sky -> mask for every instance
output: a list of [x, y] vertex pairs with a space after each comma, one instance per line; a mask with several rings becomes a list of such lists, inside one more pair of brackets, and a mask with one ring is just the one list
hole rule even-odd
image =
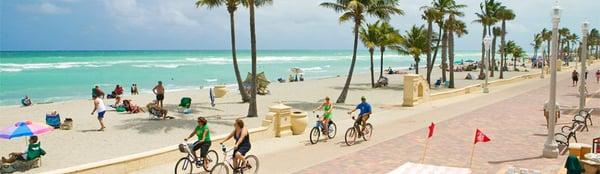
[[[229, 15], [224, 7], [209, 9], [195, 7], [193, 0], [0, 0], [0, 50], [128, 50], [223, 50], [230, 49]], [[335, 0], [275, 0], [273, 5], [256, 9], [257, 49], [352, 49], [353, 37], [351, 23], [339, 24], [338, 19], [339, 15], [335, 11], [318, 6], [322, 2]], [[515, 41], [527, 50], [531, 50], [530, 45], [534, 33], [551, 26], [551, 18], [550, 13], [555, 0], [499, 0], [516, 13], [516, 19], [507, 23], [507, 39]], [[561, 25], [580, 35], [581, 31], [580, 26], [583, 21], [589, 21], [592, 28], [600, 28], [600, 18], [596, 10], [600, 7], [600, 0], [561, 0], [562, 12]], [[482, 28], [480, 24], [472, 23], [479, 8], [479, 3], [483, 0], [455, 0], [469, 7], [463, 9], [465, 16], [460, 19], [467, 23], [469, 34], [456, 40], [456, 50], [476, 50], [480, 48]], [[392, 17], [390, 23], [402, 33], [413, 25], [424, 25], [425, 21], [421, 20], [419, 7], [430, 4], [431, 0], [400, 0], [400, 8], [405, 11], [405, 15]], [[235, 14], [237, 42], [238, 49], [250, 49], [248, 10], [240, 6]], [[367, 21], [374, 22], [374, 18]]]

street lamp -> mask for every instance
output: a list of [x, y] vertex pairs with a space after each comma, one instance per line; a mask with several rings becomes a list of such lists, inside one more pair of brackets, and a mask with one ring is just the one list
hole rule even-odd
[[488, 65], [490, 57], [490, 52], [489, 54], [490, 49], [491, 41], [492, 43], [492, 38], [488, 35], [486, 35], [484, 39], [485, 54], [484, 63], [483, 61], [484, 66], [483, 67], [485, 70], [485, 81], [483, 85], [482, 84], [483, 89], [483, 93], [489, 93], [488, 84], [488, 70], [489, 72]]
[[581, 65], [580, 79], [582, 79], [579, 88], [580, 96], [579, 107], [579, 111], [583, 110], [585, 108], [585, 104], [587, 93], [586, 95], [585, 88], [586, 82], [585, 75], [587, 66], [586, 64], [588, 51], [587, 50], [587, 39], [589, 31], [589, 23], [585, 21], [582, 25], [582, 43], [581, 50], [582, 52], [580, 57]]
[[550, 79], [549, 106], [549, 110], [548, 131], [547, 138], [544, 146], [543, 153], [543, 157], [548, 158], [558, 158], [558, 146], [555, 141], [554, 136], [554, 132], [556, 121], [556, 78], [558, 51], [558, 30], [560, 19], [560, 7], [557, 0], [556, 0], [555, 5], [552, 12], [552, 39], [550, 65], [551, 78]]

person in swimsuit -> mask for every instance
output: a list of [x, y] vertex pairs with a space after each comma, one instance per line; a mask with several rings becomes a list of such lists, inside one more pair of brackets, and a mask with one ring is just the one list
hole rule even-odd
[[199, 148], [200, 150], [200, 156], [203, 160], [203, 164], [207, 167], [208, 163], [208, 158], [206, 158], [206, 154], [207, 155], [211, 145], [210, 131], [207, 125], [207, 121], [206, 119], [202, 117], [198, 117], [197, 120], [198, 125], [197, 125], [195, 129], [188, 137], [184, 139], [186, 141], [195, 135], [196, 135], [198, 139], [192, 146], [193, 153], [192, 154], [194, 158], [197, 163], [196, 164], [199, 168], [201, 163], [200, 162], [197, 158], [196, 152]]
[[103, 119], [106, 111], [106, 107], [101, 99], [97, 96], [93, 96], [94, 109], [93, 110], [90, 115], [94, 115], [94, 112], [97, 112], [98, 116], [97, 117], [101, 127], [100, 128], [98, 131], [103, 131], [105, 127], [104, 122], [103, 124]]
[[154, 91], [152, 92], [156, 95], [156, 99], [159, 103], [160, 101], [160, 105], [161, 109], [163, 106], [164, 94], [165, 90], [163, 86], [162, 81], [158, 81], [158, 84], [154, 87], [152, 91]]
[[245, 160], [244, 157], [251, 148], [251, 145], [247, 128], [244, 127], [244, 123], [242, 119], [239, 118], [235, 120], [235, 125], [234, 123], [235, 128], [225, 139], [220, 142], [220, 144], [222, 144], [227, 141], [233, 137], [235, 139], [234, 154], [234, 158], [233, 162], [234, 166], [238, 166], [241, 167], [238, 162], [239, 162], [243, 165], [245, 164]]
[[328, 127], [329, 123], [332, 118], [332, 114], [334, 106], [329, 97], [327, 96], [326, 95], [325, 100], [320, 106], [313, 110], [313, 112], [322, 108], [324, 111], [322, 120], [324, 129], [323, 134], [327, 135], [328, 133]]

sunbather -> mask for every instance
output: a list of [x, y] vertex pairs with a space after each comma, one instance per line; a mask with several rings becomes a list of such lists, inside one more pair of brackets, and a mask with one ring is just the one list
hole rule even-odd
[[29, 139], [29, 144], [27, 150], [23, 152], [16, 152], [10, 153], [8, 158], [2, 157], [1, 161], [3, 162], [1, 163], [12, 163], [18, 160], [21, 161], [27, 161], [35, 159], [41, 156], [46, 154], [46, 152], [40, 147], [40, 143], [38, 141], [38, 137], [36, 136], [31, 136]]
[[127, 100], [123, 100], [123, 104], [127, 112], [132, 113], [145, 112], [142, 108], [138, 106], [134, 103], [133, 102], [131, 99], [125, 99]]
[[168, 111], [167, 110], [160, 107], [158, 101], [154, 100], [155, 101], [146, 105], [146, 106], [149, 112], [154, 114], [158, 116], [159, 117], [161, 117], [166, 120]]

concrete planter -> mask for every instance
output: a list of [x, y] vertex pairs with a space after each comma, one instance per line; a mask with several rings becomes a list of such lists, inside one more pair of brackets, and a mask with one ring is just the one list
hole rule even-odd
[[291, 113], [291, 124], [292, 134], [294, 135], [298, 135], [302, 134], [305, 130], [307, 126], [307, 113], [303, 111], [295, 111]]
[[227, 89], [225, 85], [217, 85], [215, 86], [214, 87], [214, 93], [216, 98], [221, 98], [226, 95], [227, 91]]

